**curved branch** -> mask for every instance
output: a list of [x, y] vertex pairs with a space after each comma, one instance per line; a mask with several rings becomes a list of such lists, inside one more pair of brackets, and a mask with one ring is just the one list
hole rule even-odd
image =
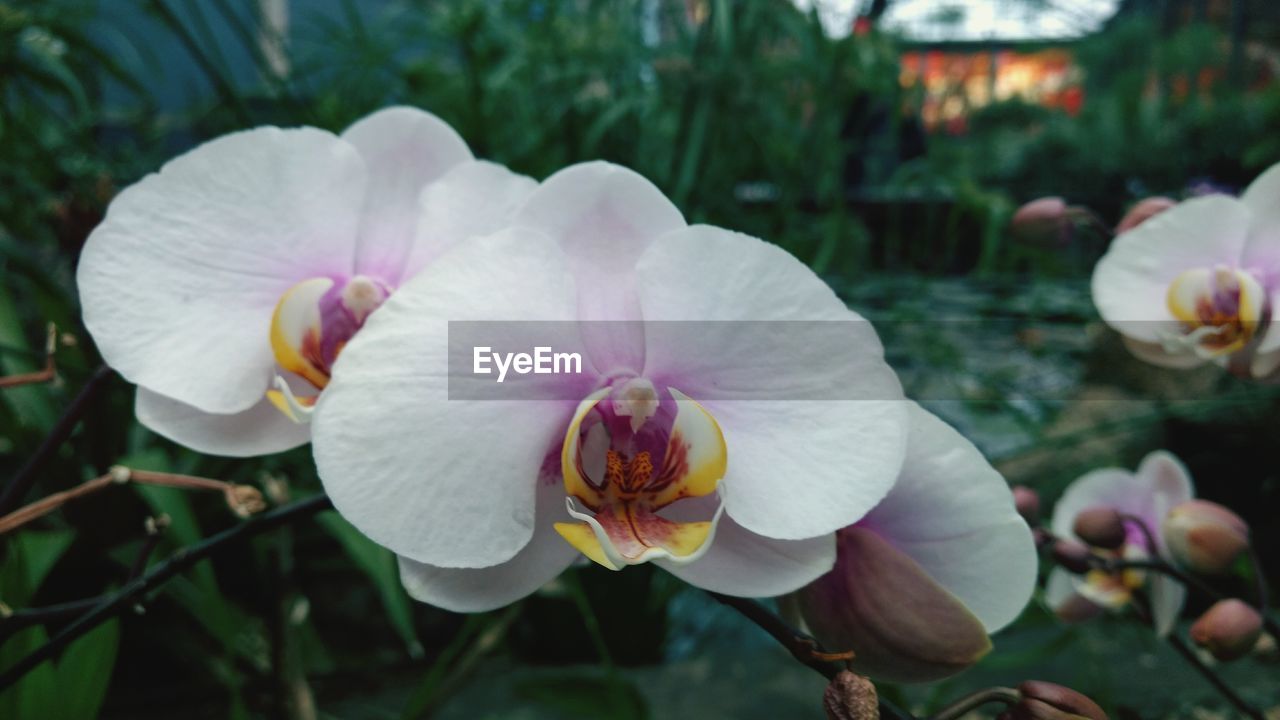
[[38, 473], [72, 433], [91, 401], [104, 386], [114, 371], [104, 364], [97, 367], [28, 461], [8, 483], [0, 494], [0, 514], [4, 514], [18, 506], [36, 481]]
[[87, 612], [71, 623], [46, 643], [17, 662], [0, 674], [0, 691], [6, 689], [42, 663], [52, 658], [68, 644], [104, 622], [130, 608], [150, 591], [227, 545], [268, 531], [299, 519], [305, 518], [332, 507], [331, 501], [325, 494], [319, 494], [261, 514], [188, 547], [181, 549], [143, 575], [128, 583], [119, 590], [104, 597]]
[[[725, 595], [704, 589], [710, 597], [734, 610], [766, 632], [791, 653], [796, 660], [819, 673], [829, 680], [845, 669], [847, 661], [852, 659], [853, 653], [830, 653], [825, 651], [816, 639], [792, 627], [776, 614], [757, 601]], [[914, 716], [881, 698], [879, 704], [881, 717], [893, 720], [915, 720]]]

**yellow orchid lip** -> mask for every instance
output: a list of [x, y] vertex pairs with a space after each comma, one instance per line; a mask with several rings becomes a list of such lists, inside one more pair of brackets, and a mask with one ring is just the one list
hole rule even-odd
[[[296, 284], [284, 293], [274, 309], [269, 337], [275, 360], [280, 369], [297, 376], [320, 392], [328, 385], [333, 365], [341, 351], [368, 318], [389, 296], [390, 288], [379, 280], [358, 274], [348, 280], [323, 277], [309, 278]], [[277, 375], [273, 389], [267, 392], [268, 399], [287, 416], [298, 422], [305, 422], [317, 400], [319, 395], [296, 396], [286, 379]]]
[[692, 562], [708, 549], [724, 507], [722, 497], [710, 519], [674, 522], [658, 512], [681, 499], [723, 494], [719, 485], [727, 466], [727, 452], [723, 434], [713, 416], [699, 404], [671, 387], [661, 394], [645, 379], [633, 379], [619, 385], [598, 390], [580, 403], [564, 436], [561, 459], [568, 514], [579, 522], [556, 523], [556, 531], [570, 544], [596, 563], [614, 570], [660, 558], [679, 563]]
[[1172, 315], [1183, 324], [1185, 332], [1180, 338], [1172, 339], [1175, 345], [1187, 347], [1201, 357], [1210, 358], [1229, 355], [1243, 349], [1253, 338], [1263, 317], [1266, 297], [1261, 286], [1251, 274], [1242, 270], [1219, 266], [1214, 268], [1197, 268], [1183, 272], [1170, 283], [1166, 296], [1166, 304]]

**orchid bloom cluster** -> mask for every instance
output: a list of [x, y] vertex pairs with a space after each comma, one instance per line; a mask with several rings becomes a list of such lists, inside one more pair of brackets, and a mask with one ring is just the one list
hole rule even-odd
[[[1155, 557], [1170, 559], [1171, 554], [1161, 528], [1170, 511], [1194, 498], [1194, 488], [1190, 477], [1182, 463], [1169, 453], [1161, 451], [1147, 455], [1135, 473], [1119, 468], [1105, 468], [1090, 472], [1073, 482], [1055, 506], [1050, 528], [1055, 537], [1083, 543], [1099, 554], [1125, 560], [1145, 560]], [[1046, 601], [1060, 617], [1068, 621], [1086, 619], [1105, 609], [1116, 610], [1127, 607], [1138, 591], [1148, 591], [1153, 621], [1158, 634], [1165, 635], [1171, 631], [1181, 611], [1186, 595], [1186, 587], [1171, 578], [1141, 570], [1130, 569], [1112, 573], [1099, 569], [1089, 569], [1079, 575], [1059, 566], [1050, 574], [1046, 588]], [[1114, 516], [1119, 524], [1119, 533], [1093, 527], [1104, 523], [1082, 523], [1081, 518]]]
[[[194, 149], [122, 193], [86, 246], [77, 275], [87, 323], [105, 359], [138, 387], [137, 416], [149, 429], [199, 451], [239, 457], [276, 452], [311, 441], [321, 480], [341, 515], [398, 556], [403, 585], [414, 598], [454, 611], [483, 611], [522, 599], [582, 558], [615, 571], [650, 561], [695, 586], [734, 596], [769, 597], [795, 592], [809, 625], [833, 646], [851, 646], [863, 671], [902, 680], [941, 677], [971, 664], [989, 648], [987, 634], [1014, 620], [1033, 592], [1037, 565], [1033, 542], [1004, 481], [970, 442], [905, 398], [874, 331], [804, 265], [774, 245], [718, 227], [690, 225], [659, 190], [633, 171], [601, 162], [570, 166], [539, 183], [472, 156], [456, 132], [426, 112], [396, 107], [363, 119], [338, 136], [316, 129], [261, 128], [227, 136]], [[558, 323], [565, 344], [585, 358], [582, 373], [527, 377], [518, 401], [453, 398], [449, 365], [451, 322]], [[821, 323], [831, 342], [797, 343], [740, 330], [739, 323]], [[699, 322], [697, 333], [660, 330]]]
[[[1099, 469], [1084, 475], [1070, 485], [1055, 508], [1052, 520], [1053, 555], [1060, 565], [1051, 572], [1045, 592], [1046, 603], [1066, 622], [1084, 621], [1106, 610], [1118, 610], [1135, 603], [1148, 618], [1160, 637], [1172, 633], [1186, 598], [1185, 572], [1204, 575], [1224, 575], [1250, 547], [1250, 528], [1239, 516], [1219, 504], [1195, 498], [1191, 479], [1182, 463], [1166, 451], [1148, 454], [1134, 474], [1118, 468]], [[1264, 619], [1260, 611], [1240, 599], [1216, 596], [1216, 602], [1190, 626], [1190, 639], [1220, 661], [1236, 660], [1252, 651], [1263, 633]]]
[[1280, 300], [1280, 168], [1278, 164], [1261, 175], [1239, 198], [1218, 194], [1193, 198], [1170, 207], [1163, 202], [1122, 223], [1119, 234], [1095, 269], [1092, 282], [1093, 298], [1104, 320], [1122, 334], [1129, 349], [1139, 358], [1165, 367], [1188, 368], [1212, 361], [1243, 377], [1266, 378], [1280, 370], [1280, 330], [1273, 328], [1272, 317]]

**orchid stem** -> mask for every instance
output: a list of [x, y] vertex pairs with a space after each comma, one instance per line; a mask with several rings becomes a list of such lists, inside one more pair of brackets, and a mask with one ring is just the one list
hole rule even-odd
[[31, 384], [50, 382], [56, 378], [56, 371], [55, 353], [57, 348], [57, 334], [56, 327], [53, 323], [49, 323], [45, 348], [45, 362], [43, 367], [38, 371], [9, 375], [0, 377], [0, 388], [8, 388]]
[[92, 400], [104, 386], [114, 371], [105, 365], [100, 365], [93, 372], [82, 388], [50, 430], [35, 452], [27, 462], [0, 492], [0, 514], [18, 506], [34, 484], [40, 471], [75, 428]]
[[1183, 642], [1178, 636], [1171, 634], [1166, 638], [1170, 645], [1212, 685], [1225, 698], [1240, 712], [1253, 720], [1267, 720], [1263, 713], [1249, 704], [1242, 698], [1219, 676], [1210, 668], [1201, 661], [1194, 651]]
[[[1242, 698], [1219, 676], [1198, 657], [1195, 652], [1176, 635], [1171, 633], [1164, 638], [1184, 660], [1194, 668], [1232, 705], [1241, 713], [1253, 720], [1266, 720], [1265, 716]], [[1154, 627], [1149, 601], [1143, 593], [1135, 592], [1133, 607], [1141, 619]]]
[[976, 709], [989, 703], [998, 702], [1011, 706], [1021, 701], [1022, 696], [1017, 690], [1005, 687], [990, 687], [963, 697], [951, 703], [925, 720], [955, 720]]
[[245, 517], [264, 508], [261, 495], [255, 488], [223, 481], [184, 475], [140, 470], [116, 466], [107, 473], [68, 490], [55, 493], [0, 517], [0, 535], [4, 535], [61, 507], [71, 501], [93, 494], [111, 486], [131, 482], [197, 490], [211, 490], [223, 493], [229, 507], [240, 516]]
[[[823, 650], [817, 640], [793, 628], [776, 614], [757, 601], [727, 595], [707, 590], [703, 591], [713, 599], [731, 608], [763, 630], [789, 651], [796, 660], [814, 670], [830, 680], [846, 668], [847, 661], [853, 658], [852, 653], [829, 653]], [[882, 698], [878, 700], [881, 717], [893, 720], [915, 720], [914, 716]]]

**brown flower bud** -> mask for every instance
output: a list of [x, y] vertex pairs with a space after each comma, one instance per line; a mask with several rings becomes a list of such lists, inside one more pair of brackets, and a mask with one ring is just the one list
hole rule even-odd
[[1017, 485], [1012, 488], [1016, 511], [1030, 524], [1034, 525], [1039, 521], [1040, 513], [1040, 499], [1037, 491], [1022, 485]]
[[1054, 542], [1051, 549], [1051, 553], [1053, 560], [1070, 572], [1081, 574], [1091, 570], [1090, 560], [1092, 554], [1088, 547], [1076, 541], [1060, 539]]
[[1192, 500], [1174, 507], [1165, 518], [1161, 529], [1165, 542], [1175, 559], [1181, 564], [1194, 571], [1211, 574], [1225, 573], [1249, 544], [1249, 526], [1237, 515], [1223, 506], [1205, 500]]
[[1176, 205], [1175, 201], [1169, 198], [1157, 196], [1143, 199], [1132, 206], [1122, 218], [1116, 228], [1116, 235], [1133, 229], [1152, 217]]
[[1081, 512], [1074, 521], [1073, 530], [1080, 539], [1093, 546], [1108, 549], [1117, 549], [1125, 543], [1126, 533], [1123, 519], [1118, 511], [1110, 507], [1094, 507]]
[[1068, 206], [1062, 197], [1047, 197], [1030, 201], [1019, 208], [1010, 220], [1010, 232], [1016, 240], [1030, 245], [1045, 246], [1058, 246], [1065, 245], [1069, 239], [1071, 223], [1068, 217]]
[[797, 606], [816, 638], [829, 648], [854, 651], [853, 670], [884, 680], [899, 682], [919, 682], [935, 680], [955, 674], [979, 661], [992, 647], [982, 622], [960, 601], [927, 573], [916, 561], [869, 529], [853, 526], [837, 531], [837, 560], [834, 569], [797, 593]]
[[856, 674], [848, 670], [843, 670], [833, 678], [824, 692], [823, 704], [828, 720], [878, 720], [879, 716], [878, 698], [876, 688], [868, 678]]
[[1108, 720], [1107, 716], [1100, 706], [1085, 695], [1060, 685], [1039, 681], [1026, 681], [1017, 688], [1023, 698], [1009, 709], [1008, 716], [1012, 720]]
[[1232, 598], [1220, 601], [1211, 606], [1190, 628], [1190, 635], [1195, 644], [1207, 650], [1217, 659], [1224, 662], [1238, 659], [1248, 654], [1256, 645], [1262, 633], [1262, 619], [1257, 610], [1240, 600]]

